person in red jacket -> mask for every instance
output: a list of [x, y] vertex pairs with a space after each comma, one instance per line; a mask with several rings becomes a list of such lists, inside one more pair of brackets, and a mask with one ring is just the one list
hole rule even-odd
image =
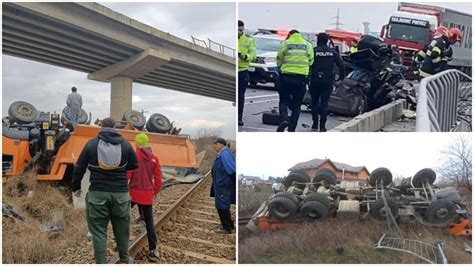
[[147, 135], [144, 133], [140, 133], [135, 137], [136, 145], [136, 153], [139, 164], [139, 167], [135, 170], [129, 172], [129, 190], [132, 203], [132, 207], [138, 205], [140, 216], [145, 221], [149, 247], [149, 252], [146, 258], [153, 262], [158, 262], [158, 254], [156, 250], [157, 242], [157, 236], [154, 228], [152, 207], [154, 197], [160, 192], [162, 185], [162, 178], [161, 167], [158, 159], [147, 146], [149, 140]]

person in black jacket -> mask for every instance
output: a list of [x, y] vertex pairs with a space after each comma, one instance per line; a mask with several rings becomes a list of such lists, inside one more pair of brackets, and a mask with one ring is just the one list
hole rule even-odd
[[335, 49], [328, 47], [329, 36], [325, 33], [319, 33], [317, 37], [317, 46], [314, 50], [314, 62], [311, 71], [311, 76], [310, 91], [312, 103], [312, 118], [313, 120], [312, 131], [318, 131], [318, 121], [320, 132], [325, 132], [326, 130], [325, 126], [328, 110], [328, 106], [330, 95], [332, 91], [334, 78], [334, 65], [337, 65], [339, 72], [339, 80], [343, 79], [345, 75], [344, 66], [339, 54]]
[[138, 168], [138, 163], [136, 155], [130, 143], [124, 139], [115, 128], [116, 122], [111, 118], [105, 118], [101, 124], [102, 127], [97, 138], [91, 139], [84, 147], [75, 165], [73, 176], [73, 189], [75, 196], [80, 197], [82, 192], [81, 187], [81, 182], [87, 169], [90, 171], [90, 184], [89, 191], [86, 195], [86, 217], [90, 233], [91, 232], [95, 259], [97, 264], [103, 263], [107, 263], [106, 256], [107, 228], [110, 219], [114, 234], [121, 262], [131, 263], [131, 259], [128, 252], [130, 220], [130, 208], [131, 202], [128, 190], [128, 180], [127, 171], [133, 170]]

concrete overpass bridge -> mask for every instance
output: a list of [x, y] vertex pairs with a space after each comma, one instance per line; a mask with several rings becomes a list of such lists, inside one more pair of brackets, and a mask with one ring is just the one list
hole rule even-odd
[[119, 119], [124, 112], [132, 108], [132, 92], [133, 82], [194, 94], [235, 102], [235, 59], [189, 42], [144, 24], [96, 3], [81, 2], [77, 3], [46, 3], [26, 2], [4, 3], [2, 5], [2, 16], [3, 22], [2, 53], [10, 55], [88, 73], [88, 79], [111, 83], [111, 102], [110, 111], [112, 117]]

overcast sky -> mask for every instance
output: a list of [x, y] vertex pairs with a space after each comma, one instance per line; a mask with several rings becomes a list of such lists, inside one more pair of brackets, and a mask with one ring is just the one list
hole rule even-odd
[[[363, 32], [363, 27], [362, 22], [370, 22], [369, 28], [371, 32], [379, 32], [382, 26], [388, 22], [390, 16], [397, 8], [397, 2], [387, 2], [333, 2], [311, 3], [239, 3], [238, 12], [239, 19], [244, 21], [246, 28], [250, 29], [263, 28], [273, 28], [290, 29], [295, 28], [301, 31], [312, 32], [317, 32], [336, 27], [330, 24], [336, 21], [333, 17], [337, 16], [337, 9], [339, 9], [340, 22], [345, 23], [339, 27], [347, 30]], [[435, 5], [449, 8], [467, 13], [472, 14], [472, 4], [469, 2], [440, 2], [436, 3], [432, 2], [423, 4]]]
[[[83, 98], [83, 107], [87, 112], [92, 112], [93, 118], [106, 118], [109, 114], [110, 98], [110, 84], [88, 80], [86, 73], [79, 72], [9, 56], [2, 55], [2, 112], [3, 116], [8, 115], [8, 108], [11, 102], [19, 100], [27, 101], [33, 104], [41, 111], [54, 111], [61, 112], [71, 87], [76, 85]], [[191, 40], [191, 35], [201, 39], [208, 38], [231, 47], [235, 47], [236, 21], [234, 3], [100, 3], [114, 10], [155, 28], [187, 40]], [[144, 109], [148, 116], [156, 112], [164, 114], [178, 126], [183, 128], [182, 133], [194, 135], [196, 130], [202, 127], [221, 128], [224, 137], [235, 139], [235, 108], [230, 102], [138, 84], [134, 84], [133, 91], [133, 109], [140, 111]]]
[[[269, 133], [252, 134], [246, 133], [239, 133], [237, 154], [238, 158], [238, 173], [241, 174], [268, 178], [268, 176], [280, 177], [288, 175], [288, 169], [300, 162], [308, 161], [316, 158], [323, 159], [328, 158], [334, 161], [348, 164], [352, 166], [366, 166], [370, 172], [379, 167], [386, 167], [391, 170], [393, 177], [402, 175], [406, 177], [413, 176], [417, 171], [427, 167], [436, 168], [440, 166], [444, 157], [440, 152], [446, 150], [460, 134], [431, 133], [427, 134], [419, 133], [388, 133], [334, 133], [330, 134], [322, 133], [286, 133], [281, 134]], [[470, 139], [471, 135], [467, 133], [463, 134]]]

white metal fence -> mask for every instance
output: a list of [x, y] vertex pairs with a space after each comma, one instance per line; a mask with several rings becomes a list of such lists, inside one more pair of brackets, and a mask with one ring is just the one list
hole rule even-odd
[[463, 121], [468, 124], [470, 132], [471, 124], [472, 100], [472, 78], [458, 70], [447, 70], [423, 79], [420, 84], [417, 101], [416, 128], [416, 132], [447, 132], [452, 130], [457, 126], [458, 122]]
[[193, 43], [201, 46], [206, 48], [207, 49], [235, 58], [236, 56], [235, 51], [236, 50], [232, 48], [222, 44], [216, 42], [208, 38], [206, 43], [206, 40], [199, 39], [192, 36], [191, 36]]

